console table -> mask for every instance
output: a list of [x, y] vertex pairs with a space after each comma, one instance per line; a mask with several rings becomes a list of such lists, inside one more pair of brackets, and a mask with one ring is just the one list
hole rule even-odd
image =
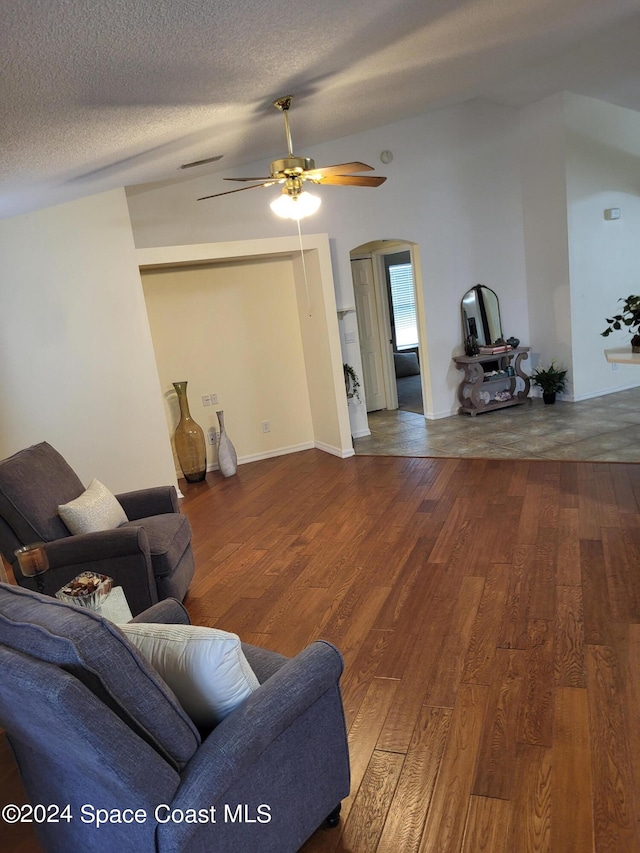
[[[464, 377], [459, 385], [457, 394], [460, 405], [458, 413], [474, 416], [480, 413], [529, 402], [530, 377], [522, 371], [521, 362], [528, 358], [529, 347], [518, 347], [503, 353], [485, 354], [474, 356], [456, 356], [453, 360], [457, 368], [464, 371]], [[486, 366], [490, 363], [498, 364], [498, 375], [489, 377], [490, 371], [485, 372]], [[510, 393], [510, 398], [505, 400], [497, 399], [495, 395], [501, 391]], [[517, 379], [522, 380], [519, 388]]]

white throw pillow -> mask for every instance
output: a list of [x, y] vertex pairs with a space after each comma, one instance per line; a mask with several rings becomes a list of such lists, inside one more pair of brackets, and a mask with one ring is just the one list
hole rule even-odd
[[238, 635], [216, 629], [198, 626], [142, 623], [130, 623], [118, 626], [148, 660], [175, 694], [184, 709], [200, 729], [211, 729], [233, 710], [260, 685], [243, 652]]
[[86, 491], [75, 500], [58, 506], [58, 511], [63, 521], [72, 534], [76, 535], [114, 529], [128, 521], [127, 517], [122, 506], [111, 492], [97, 479], [93, 479]]

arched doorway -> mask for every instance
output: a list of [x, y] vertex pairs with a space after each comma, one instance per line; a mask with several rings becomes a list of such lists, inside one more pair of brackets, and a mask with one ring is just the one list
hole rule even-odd
[[430, 396], [430, 385], [428, 377], [428, 362], [418, 248], [415, 244], [398, 239], [373, 241], [354, 248], [350, 254], [364, 386], [368, 412], [390, 409], [403, 409], [424, 415]]

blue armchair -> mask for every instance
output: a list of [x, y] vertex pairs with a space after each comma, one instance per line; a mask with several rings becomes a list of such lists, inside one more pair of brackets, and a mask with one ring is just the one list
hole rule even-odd
[[133, 614], [138, 614], [158, 601], [169, 597], [183, 600], [194, 572], [194, 559], [191, 544], [191, 528], [187, 517], [180, 513], [174, 486], [155, 487], [116, 495], [129, 520], [118, 528], [72, 536], [58, 514], [58, 506], [78, 498], [86, 489], [66, 460], [48, 442], [41, 442], [0, 461], [0, 551], [12, 568], [17, 584], [36, 590], [36, 579], [23, 576], [14, 554], [16, 549], [37, 541], [44, 541], [50, 569], [42, 578], [45, 592], [51, 595], [83, 571], [103, 573], [113, 578], [116, 585], [122, 586]]
[[[242, 648], [261, 685], [204, 738], [159, 675], [113, 624], [91, 612], [13, 585], [0, 584], [0, 721], [14, 753], [30, 803], [43, 805], [60, 820], [33, 825], [45, 851], [166, 851], [170, 853], [294, 853], [326, 818], [335, 825], [340, 802], [349, 792], [349, 759], [339, 681], [342, 670], [342, 657], [332, 645], [318, 640], [292, 659], [245, 644]], [[133, 621], [189, 622], [185, 609], [178, 602], [168, 598]]]

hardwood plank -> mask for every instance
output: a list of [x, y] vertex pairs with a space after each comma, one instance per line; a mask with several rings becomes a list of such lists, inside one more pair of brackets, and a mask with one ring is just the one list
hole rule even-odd
[[592, 788], [587, 690], [574, 688], [556, 688], [555, 696], [554, 733], [551, 757], [552, 766], [551, 785], [552, 792], [551, 851], [594, 851], [594, 832], [592, 807]]
[[557, 591], [557, 611], [555, 623], [555, 682], [556, 686], [575, 687], [586, 687], [586, 681], [584, 659], [584, 627], [582, 607], [582, 591], [580, 587], [558, 586]]
[[586, 661], [588, 681], [589, 719], [593, 755], [592, 768], [594, 811], [595, 850], [599, 853], [636, 853], [640, 848], [640, 837], [638, 833], [638, 808], [630, 794], [633, 790], [633, 778], [627, 742], [620, 684], [620, 675], [615, 649], [604, 646], [587, 646]]
[[585, 643], [609, 645], [614, 641], [611, 628], [613, 620], [606, 578], [606, 572], [602, 541], [580, 540], [580, 548], [582, 575], [584, 632]]
[[510, 853], [517, 848], [508, 847], [508, 837], [511, 812], [511, 805], [508, 801], [485, 797], [471, 796], [461, 853]]
[[554, 635], [551, 623], [544, 620], [533, 620], [529, 625], [527, 647], [524, 653], [524, 679], [517, 733], [518, 741], [526, 744], [551, 747], [552, 743], [553, 719], [553, 675]]
[[487, 703], [485, 722], [479, 746], [472, 791], [476, 797], [489, 797], [508, 800], [512, 798], [515, 769], [517, 723], [523, 685], [523, 651], [517, 650], [498, 649], [496, 655], [496, 673], [494, 682], [490, 688]]
[[638, 565], [638, 555], [634, 546], [632, 534], [628, 534], [619, 528], [603, 528], [602, 533], [602, 542], [604, 562], [608, 591], [611, 603], [611, 612], [614, 619], [621, 622], [640, 622], [640, 573], [635, 569]]
[[498, 641], [498, 646], [505, 648], [526, 648], [529, 617], [529, 606], [531, 589], [533, 578], [534, 553], [532, 547], [533, 543], [530, 539], [529, 545], [519, 544], [515, 550], [511, 570], [509, 584]]
[[363, 642], [357, 653], [346, 667], [341, 680], [341, 687], [347, 727], [350, 728], [373, 680], [380, 661], [390, 640], [391, 632], [385, 631], [371, 630]]
[[581, 584], [580, 556], [578, 531], [579, 527], [579, 514], [577, 508], [568, 508], [564, 507], [560, 509], [559, 520], [556, 565], [556, 584], [566, 586], [576, 586]]
[[423, 706], [420, 711], [385, 825], [375, 853], [414, 853], [418, 850], [423, 829], [425, 814], [429, 808], [449, 730], [451, 711], [447, 709]]
[[437, 667], [434, 674], [430, 688], [426, 695], [426, 704], [447, 707], [453, 707], [461, 680], [471, 635], [484, 585], [483, 578], [465, 577], [462, 582], [455, 606], [452, 613], [449, 628], [442, 644]]
[[[537, 853], [552, 853], [551, 842], [551, 804], [552, 750], [541, 747], [518, 743], [516, 755], [516, 770], [515, 793], [512, 803], [510, 830], [506, 851], [531, 851]], [[566, 847], [567, 852], [573, 850], [578, 853], [578, 847]], [[562, 812], [558, 810], [557, 819], [563, 820]], [[560, 853], [563, 848], [553, 848]]]
[[342, 805], [342, 819], [346, 820], [361, 784], [389, 709], [392, 705], [397, 690], [398, 682], [387, 679], [376, 679], [372, 681], [364, 700], [349, 730], [349, 745], [351, 772], [351, 792]]
[[369, 853], [375, 849], [401, 772], [404, 756], [400, 754], [378, 751], [374, 751], [350, 813], [344, 825], [341, 837], [336, 849], [340, 853]]
[[584, 463], [578, 470], [578, 498], [579, 520], [579, 539], [584, 540], [598, 540], [600, 536], [600, 525], [597, 504], [594, 497], [596, 491], [594, 473], [594, 466], [590, 463]]
[[610, 465], [600, 465], [594, 470], [595, 493], [598, 522], [600, 528], [621, 528], [621, 523], [620, 514], [616, 502], [615, 490]]
[[627, 627], [623, 637], [619, 640], [618, 649], [618, 656], [623, 659], [621, 665], [624, 669], [621, 679], [621, 688], [623, 696], [624, 723], [633, 775], [633, 787], [631, 796], [636, 804], [640, 803], [640, 737], [635, 736], [640, 730], [640, 625], [632, 624]]
[[555, 614], [555, 571], [558, 533], [556, 529], [542, 528], [537, 535], [534, 547], [534, 555], [527, 613], [529, 619], [552, 620]]
[[420, 853], [457, 853], [461, 848], [471, 792], [471, 782], [484, 720], [488, 688], [484, 686], [463, 684], [459, 690], [452, 716], [441, 768], [428, 812], [420, 847]]
[[494, 564], [488, 571], [471, 634], [463, 668], [462, 682], [489, 684], [491, 677], [503, 612], [506, 599], [510, 573], [510, 566], [503, 564]]

